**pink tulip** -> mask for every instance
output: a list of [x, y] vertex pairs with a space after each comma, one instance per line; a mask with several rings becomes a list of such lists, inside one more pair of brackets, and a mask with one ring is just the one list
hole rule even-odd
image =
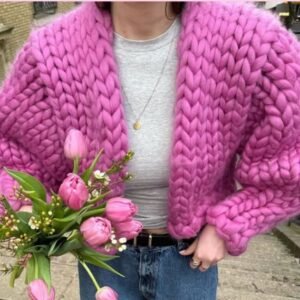
[[143, 228], [142, 223], [136, 220], [129, 220], [129, 221], [117, 223], [114, 224], [114, 228], [118, 237], [119, 238], [124, 237], [128, 240], [132, 239], [138, 235], [142, 230]]
[[83, 222], [80, 227], [80, 230], [84, 238], [88, 245], [92, 246], [90, 247], [95, 247], [100, 246], [108, 241], [110, 237], [111, 233], [111, 225], [110, 221], [104, 218], [100, 217], [91, 217]]
[[108, 199], [105, 211], [106, 217], [109, 219], [113, 222], [122, 222], [130, 220], [137, 212], [137, 207], [131, 200], [119, 197]]
[[89, 195], [89, 193], [87, 187], [84, 182], [78, 175], [71, 173], [69, 173], [67, 177], [60, 186], [58, 194], [63, 200], [65, 204], [69, 207], [74, 210], [80, 210], [84, 205], [88, 199]]
[[116, 291], [109, 287], [105, 286], [104, 285], [96, 294], [96, 300], [116, 300], [118, 299], [118, 295]]
[[54, 288], [51, 288], [50, 293], [49, 295], [48, 290], [48, 288], [46, 284], [43, 280], [39, 279], [32, 281], [29, 285], [27, 289], [28, 295], [30, 300], [54, 300], [55, 298], [55, 292]]
[[64, 145], [64, 152], [66, 157], [73, 160], [76, 158], [85, 158], [87, 155], [87, 146], [86, 141], [81, 131], [75, 129], [71, 129], [67, 135]]

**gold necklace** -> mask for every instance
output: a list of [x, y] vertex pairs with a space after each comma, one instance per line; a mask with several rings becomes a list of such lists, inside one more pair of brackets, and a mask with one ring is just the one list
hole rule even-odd
[[173, 40], [174, 42], [175, 38], [174, 36], [171, 40], [167, 55], [164, 63], [159, 76], [153, 89], [151, 94], [146, 103], [146, 104], [140, 114], [137, 117], [130, 103], [123, 87], [121, 87], [123, 92], [123, 94], [132, 112], [135, 117], [135, 121], [132, 125], [134, 130], [138, 130], [142, 128], [141, 118], [150, 102], [155, 91], [161, 79], [169, 58], [171, 47], [172, 49]]

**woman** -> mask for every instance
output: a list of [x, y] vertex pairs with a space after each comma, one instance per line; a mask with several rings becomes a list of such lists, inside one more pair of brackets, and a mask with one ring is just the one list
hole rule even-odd
[[[118, 291], [121, 300], [161, 299], [216, 299], [218, 276], [218, 262], [228, 254], [237, 256], [245, 252], [252, 237], [270, 230], [280, 222], [298, 214], [300, 210], [299, 170], [300, 154], [299, 142], [300, 122], [300, 45], [275, 17], [248, 4], [216, 3], [127, 3], [115, 2], [108, 5], [93, 2], [84, 4], [46, 27], [32, 33], [28, 41], [18, 55], [11, 72], [4, 83], [0, 96], [0, 164], [25, 170], [39, 177], [47, 186], [56, 187], [71, 168], [63, 153], [63, 142], [69, 128], [79, 128], [88, 140], [90, 153], [85, 163], [90, 162], [99, 148], [104, 148], [104, 156], [98, 168], [103, 169], [130, 149], [137, 153], [129, 168], [136, 178], [129, 184], [116, 184], [115, 195], [125, 195], [137, 203], [140, 209], [138, 217], [144, 224], [145, 232], [134, 241], [128, 241], [128, 248], [111, 264], [127, 277], [121, 278], [98, 268], [92, 268], [102, 285], [108, 285]], [[94, 299], [95, 291], [85, 272], [80, 268], [81, 300]], [[1, 171], [2, 193], [8, 192], [7, 176]], [[240, 181], [244, 188], [237, 190], [233, 179]], [[241, 157], [237, 165], [237, 154]]]

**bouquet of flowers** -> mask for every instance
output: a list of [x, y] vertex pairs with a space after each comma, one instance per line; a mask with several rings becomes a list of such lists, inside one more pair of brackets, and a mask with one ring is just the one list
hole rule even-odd
[[[16, 279], [25, 271], [29, 299], [35, 300], [44, 299], [55, 300], [55, 291], [51, 283], [51, 257], [71, 253], [82, 265], [89, 275], [96, 288], [97, 292], [95, 296], [96, 300], [107, 299], [113, 300], [118, 298], [118, 293], [109, 287], [100, 287], [89, 268], [87, 264], [92, 264], [124, 276], [110, 266], [107, 261], [116, 258], [115, 254], [126, 249], [126, 241], [137, 236], [142, 229], [141, 223], [133, 219], [137, 211], [137, 207], [128, 199], [118, 197], [107, 199], [113, 185], [110, 175], [121, 171], [126, 164], [132, 157], [133, 153], [129, 152], [121, 159], [104, 172], [95, 169], [103, 151], [100, 151], [92, 163], [80, 176], [79, 173], [80, 160], [87, 155], [87, 147], [83, 136], [80, 131], [72, 129], [67, 136], [64, 149], [66, 157], [73, 160], [73, 172], [68, 174], [61, 184], [57, 193], [53, 192], [47, 193], [46, 189], [38, 179], [26, 173], [5, 168], [6, 172], [16, 181], [14, 200], [0, 194], [0, 248], [12, 254], [16, 260], [14, 265], [2, 265], [2, 273], [10, 275], [10, 284], [13, 288]], [[18, 210], [14, 208], [13, 201], [20, 201], [24, 204]], [[121, 178], [128, 181], [132, 176], [127, 173]]]

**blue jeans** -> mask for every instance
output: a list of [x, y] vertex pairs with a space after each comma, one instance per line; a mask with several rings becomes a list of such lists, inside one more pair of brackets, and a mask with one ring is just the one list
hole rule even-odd
[[[93, 273], [101, 286], [110, 286], [118, 292], [120, 300], [216, 300], [218, 280], [218, 265], [211, 266], [208, 270], [202, 272], [198, 269], [191, 269], [189, 265], [192, 256], [181, 256], [178, 252], [188, 247], [187, 243], [179, 240], [177, 245], [157, 247], [141, 247], [127, 246], [127, 250], [120, 253], [120, 257], [108, 262], [108, 263], [126, 277], [121, 277], [103, 269], [89, 265]], [[80, 294], [81, 300], [94, 300], [96, 291], [88, 275], [81, 265], [79, 268]]]

